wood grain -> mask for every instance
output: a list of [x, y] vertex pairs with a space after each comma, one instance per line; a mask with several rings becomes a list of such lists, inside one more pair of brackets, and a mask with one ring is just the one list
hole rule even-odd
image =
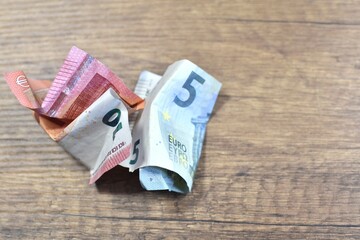
[[199, 65], [223, 83], [223, 87], [210, 122], [193, 191], [186, 196], [165, 192], [145, 192], [139, 184], [137, 174], [131, 174], [119, 167], [109, 172], [94, 186], [87, 186], [89, 174], [86, 168], [69, 156], [38, 127], [28, 110], [21, 107], [10, 92], [4, 81], [0, 82], [0, 239], [61, 239], [66, 238], [89, 239], [342, 239], [358, 239], [360, 235], [360, 38], [360, 1], [286, 1], [282, 0], [224, 1], [219, 0], [151, 1], [17, 1], [3, 0], [0, 10], [0, 72], [22, 69], [32, 78], [53, 79], [72, 44], [82, 48], [103, 62], [134, 88], [140, 70], [146, 69], [162, 74], [168, 65], [177, 60], [187, 58]]

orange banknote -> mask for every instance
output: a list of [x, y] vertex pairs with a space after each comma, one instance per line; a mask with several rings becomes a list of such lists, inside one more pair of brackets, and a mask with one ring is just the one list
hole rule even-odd
[[95, 182], [102, 174], [123, 161], [129, 157], [132, 140], [128, 120], [128, 114], [144, 108], [144, 100], [131, 91], [124, 82], [102, 63], [84, 51], [73, 46], [54, 80], [54, 81], [28, 79], [24, 72], [18, 71], [5, 74], [5, 79], [11, 90], [22, 105], [34, 111], [35, 118], [48, 135], [76, 158], [91, 169], [90, 183]]

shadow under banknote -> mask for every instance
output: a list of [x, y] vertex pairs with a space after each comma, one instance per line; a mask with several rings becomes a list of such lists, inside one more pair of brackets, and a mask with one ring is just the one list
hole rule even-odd
[[216, 103], [214, 107], [214, 109], [211, 115], [211, 119], [212, 118], [217, 114], [219, 110], [223, 108], [223, 107], [231, 98], [231, 96], [221, 92], [218, 96]]
[[[116, 166], [116, 167], [112, 169], [107, 172], [95, 183], [97, 190], [101, 193], [117, 194], [130, 193], [137, 193], [146, 192], [146, 190], [142, 188], [139, 179], [139, 171], [130, 172], [125, 168], [120, 166]], [[184, 197], [184, 195], [174, 192], [169, 193], [169, 191], [154, 191], [153, 193], [159, 196], [163, 195], [169, 197], [180, 198]]]
[[142, 192], [146, 191], [141, 187], [139, 180], [139, 175], [138, 171], [132, 173], [126, 168], [119, 166], [117, 166], [112, 169], [106, 172], [100, 179], [96, 181], [96, 187], [99, 192], [106, 193], [118, 194], [123, 193], [133, 193]]

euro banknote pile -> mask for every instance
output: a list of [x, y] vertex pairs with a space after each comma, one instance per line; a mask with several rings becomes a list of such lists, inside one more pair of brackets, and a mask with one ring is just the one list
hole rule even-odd
[[61, 145], [64, 149], [90, 169], [90, 184], [94, 183], [106, 172], [118, 165], [128, 168], [132, 172], [139, 169], [140, 184], [147, 190], [167, 190], [182, 193], [186, 193], [191, 191], [197, 166], [200, 158], [206, 127], [221, 87], [221, 83], [193, 63], [187, 60], [180, 60], [170, 65], [162, 76], [146, 71], [141, 73], [134, 92], [127, 87], [124, 82], [102, 63], [84, 51], [74, 46], [70, 51], [58, 73], [53, 81], [28, 79], [23, 71], [10, 72], [5, 74], [5, 79], [14, 95], [22, 105], [32, 110], [39, 124], [50, 137]]

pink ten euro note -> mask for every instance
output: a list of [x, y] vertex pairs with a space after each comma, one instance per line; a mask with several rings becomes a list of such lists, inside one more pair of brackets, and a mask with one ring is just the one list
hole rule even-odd
[[35, 118], [43, 129], [68, 152], [90, 169], [90, 183], [94, 183], [101, 175], [125, 160], [129, 157], [132, 140], [130, 128], [128, 124], [128, 113], [144, 108], [144, 100], [135, 94], [109, 69], [99, 61], [77, 47], [73, 46], [53, 82], [28, 79], [22, 71], [16, 71], [5, 74], [5, 78], [11, 90], [22, 105], [34, 111]]
[[78, 116], [106, 91], [107, 89], [112, 88], [128, 106], [132, 107], [132, 108], [142, 104], [143, 100], [135, 94], [109, 69], [105, 65], [82, 50], [74, 46], [71, 49], [68, 55], [58, 73], [48, 93], [41, 106], [44, 114], [48, 116], [63, 119], [74, 119]]

